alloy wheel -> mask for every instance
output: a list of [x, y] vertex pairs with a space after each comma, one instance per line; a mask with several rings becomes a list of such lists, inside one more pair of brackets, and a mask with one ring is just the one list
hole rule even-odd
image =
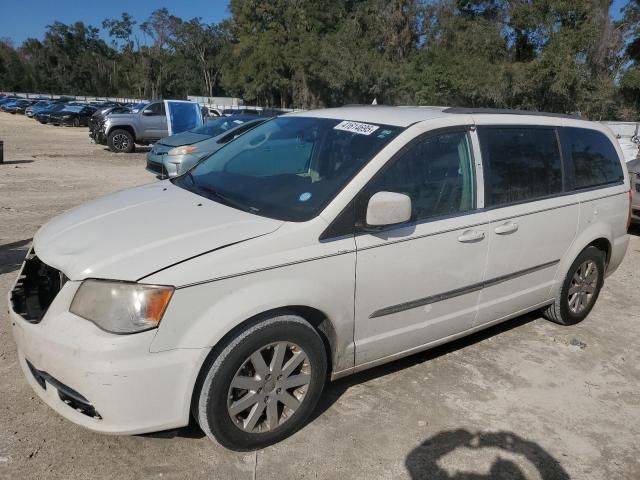
[[129, 146], [129, 140], [127, 136], [123, 134], [117, 134], [113, 137], [112, 141], [113, 145], [116, 150], [122, 151], [126, 150]]
[[289, 420], [298, 409], [305, 397], [311, 380], [311, 365], [305, 352], [297, 345], [290, 342], [278, 342], [267, 345], [256, 351], [245, 360], [232, 379], [228, 394], [227, 410], [232, 420], [241, 430], [252, 433], [261, 433], [273, 430]]
[[580, 314], [590, 307], [596, 291], [598, 279], [598, 267], [593, 260], [587, 260], [581, 264], [574, 274], [568, 292], [568, 305], [571, 312], [576, 315]]

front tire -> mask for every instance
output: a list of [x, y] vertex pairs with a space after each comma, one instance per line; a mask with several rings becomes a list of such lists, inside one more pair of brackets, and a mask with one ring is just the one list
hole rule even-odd
[[327, 375], [327, 359], [324, 344], [318, 332], [306, 321], [295, 315], [285, 314], [263, 320], [248, 326], [233, 338], [205, 363], [194, 396], [193, 413], [199, 425], [209, 438], [228, 448], [239, 451], [259, 449], [283, 440], [303, 426], [313, 411], [321, 394]]
[[548, 306], [543, 312], [544, 317], [558, 324], [567, 326], [579, 323], [588, 316], [596, 302], [604, 282], [605, 262], [605, 254], [595, 247], [591, 246], [581, 252], [571, 266], [561, 288], [559, 296], [552, 305]]
[[115, 153], [130, 153], [134, 151], [135, 145], [133, 135], [129, 131], [121, 129], [117, 129], [109, 133], [107, 140], [107, 144], [110, 150]]

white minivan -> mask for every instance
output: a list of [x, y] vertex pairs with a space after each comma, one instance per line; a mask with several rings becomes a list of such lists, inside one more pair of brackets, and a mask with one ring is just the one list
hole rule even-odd
[[65, 418], [101, 433], [133, 434], [186, 426], [192, 414], [209, 437], [235, 450], [257, 449], [281, 440], [300, 428], [312, 413], [325, 382], [447, 342], [536, 309], [555, 322], [568, 326], [584, 319], [593, 308], [605, 278], [619, 266], [627, 249], [630, 200], [629, 181], [616, 140], [605, 126], [564, 116], [459, 108], [358, 106], [302, 112], [275, 118], [237, 138], [180, 177], [116, 193], [74, 209], [54, 219], [39, 230], [10, 295], [11, 321], [21, 366], [30, 385], [45, 402]]

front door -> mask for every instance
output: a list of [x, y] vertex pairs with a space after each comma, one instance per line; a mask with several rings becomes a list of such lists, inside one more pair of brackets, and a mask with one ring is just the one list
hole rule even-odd
[[356, 236], [357, 255], [355, 325], [356, 365], [366, 364], [384, 358], [408, 353], [471, 328], [475, 320], [487, 254], [487, 214], [477, 210], [475, 170], [469, 130], [465, 129], [448, 129], [425, 134], [389, 161], [357, 198], [358, 216], [363, 219], [369, 197], [378, 192], [387, 191], [407, 194], [412, 199], [412, 219], [409, 223], [377, 231], [363, 231]]
[[156, 140], [167, 136], [168, 134], [164, 102], [156, 102], [150, 104], [145, 107], [142, 113], [143, 137], [146, 140]]

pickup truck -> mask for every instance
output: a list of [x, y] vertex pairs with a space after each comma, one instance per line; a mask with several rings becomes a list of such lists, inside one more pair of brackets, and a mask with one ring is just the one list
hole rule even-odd
[[135, 144], [148, 145], [153, 143], [169, 134], [165, 105], [163, 101], [151, 102], [137, 113], [112, 113], [106, 116], [99, 127], [91, 131], [90, 136], [97, 143], [106, 144], [113, 153], [129, 153], [135, 150]]

